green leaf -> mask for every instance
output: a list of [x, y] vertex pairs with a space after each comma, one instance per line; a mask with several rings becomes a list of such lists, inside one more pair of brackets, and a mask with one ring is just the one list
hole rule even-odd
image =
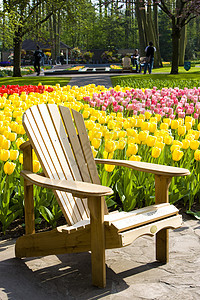
[[39, 211], [40, 213], [47, 222], [51, 222], [54, 218], [53, 214], [51, 212], [48, 208], [44, 206], [40, 206], [39, 209]]
[[195, 217], [196, 219], [200, 220], [200, 211], [196, 212], [190, 211], [192, 210], [187, 210], [186, 213], [191, 215]]

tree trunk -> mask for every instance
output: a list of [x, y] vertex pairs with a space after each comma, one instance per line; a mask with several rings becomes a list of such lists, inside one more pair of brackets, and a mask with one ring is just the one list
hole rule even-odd
[[180, 49], [179, 62], [179, 66], [183, 66], [184, 64], [185, 53], [187, 38], [187, 29], [186, 25], [181, 29], [180, 44]]
[[140, 56], [145, 56], [145, 52], [146, 42], [145, 37], [143, 24], [141, 14], [141, 10], [139, 9], [140, 5], [140, 4], [139, 0], [136, 0], [135, 7], [137, 21], [138, 25], [139, 35], [140, 51]]
[[125, 48], [128, 49], [129, 47], [129, 42], [130, 26], [130, 4], [128, 0], [126, 0], [126, 4], [125, 17]]
[[14, 47], [14, 64], [13, 73], [13, 77], [22, 77], [21, 72], [21, 55], [22, 43], [22, 39], [20, 35], [15, 34], [13, 41]]
[[179, 54], [180, 36], [180, 28], [176, 26], [175, 21], [175, 19], [172, 19], [172, 61], [171, 74], [178, 74], [178, 68], [179, 58]]

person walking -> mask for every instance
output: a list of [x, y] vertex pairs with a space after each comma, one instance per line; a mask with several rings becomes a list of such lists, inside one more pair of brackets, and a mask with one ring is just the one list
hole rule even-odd
[[135, 49], [135, 50], [132, 56], [131, 55], [131, 59], [133, 67], [136, 66], [136, 72], [138, 72], [139, 64], [139, 54], [138, 49]]
[[154, 58], [154, 54], [156, 50], [157, 49], [153, 46], [153, 42], [151, 40], [149, 43], [149, 47], [148, 45], [145, 50], [146, 54], [146, 61], [144, 67], [144, 74], [146, 74], [147, 70], [147, 66], [149, 70], [149, 74], [151, 74], [153, 68]]
[[35, 52], [34, 53], [34, 68], [36, 73], [37, 71], [37, 76], [41, 75], [40, 74], [40, 64], [42, 56], [42, 49], [41, 51], [39, 46], [37, 46], [37, 48]]

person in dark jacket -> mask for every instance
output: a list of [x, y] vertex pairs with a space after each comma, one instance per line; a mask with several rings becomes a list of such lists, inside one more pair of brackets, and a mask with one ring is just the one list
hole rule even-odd
[[146, 60], [144, 68], [144, 74], [146, 74], [147, 68], [147, 66], [149, 70], [149, 74], [151, 74], [153, 68], [154, 58], [154, 54], [156, 50], [155, 46], [154, 48], [153, 46], [153, 42], [149, 42], [149, 46], [147, 46], [145, 50], [146, 54]]
[[36, 73], [37, 71], [37, 76], [41, 75], [40, 74], [40, 64], [43, 52], [42, 51], [38, 45], [37, 48], [37, 49], [34, 53], [34, 68]]
[[132, 56], [131, 55], [131, 59], [133, 67], [136, 66], [136, 72], [138, 72], [139, 64], [139, 54], [138, 49], [135, 49], [135, 50]]

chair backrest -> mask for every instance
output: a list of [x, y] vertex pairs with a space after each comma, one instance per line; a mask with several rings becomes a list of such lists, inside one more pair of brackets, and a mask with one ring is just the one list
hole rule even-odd
[[[41, 104], [30, 108], [23, 114], [23, 125], [32, 146], [40, 162], [46, 177], [54, 179], [63, 179], [90, 182], [100, 184], [100, 181], [89, 140], [82, 115], [78, 112], [73, 110], [70, 112], [69, 108], [62, 106], [57, 107], [55, 104]], [[80, 199], [64, 192], [54, 191], [59, 204], [67, 221], [70, 225], [89, 218], [89, 211], [87, 203], [87, 199]]]

